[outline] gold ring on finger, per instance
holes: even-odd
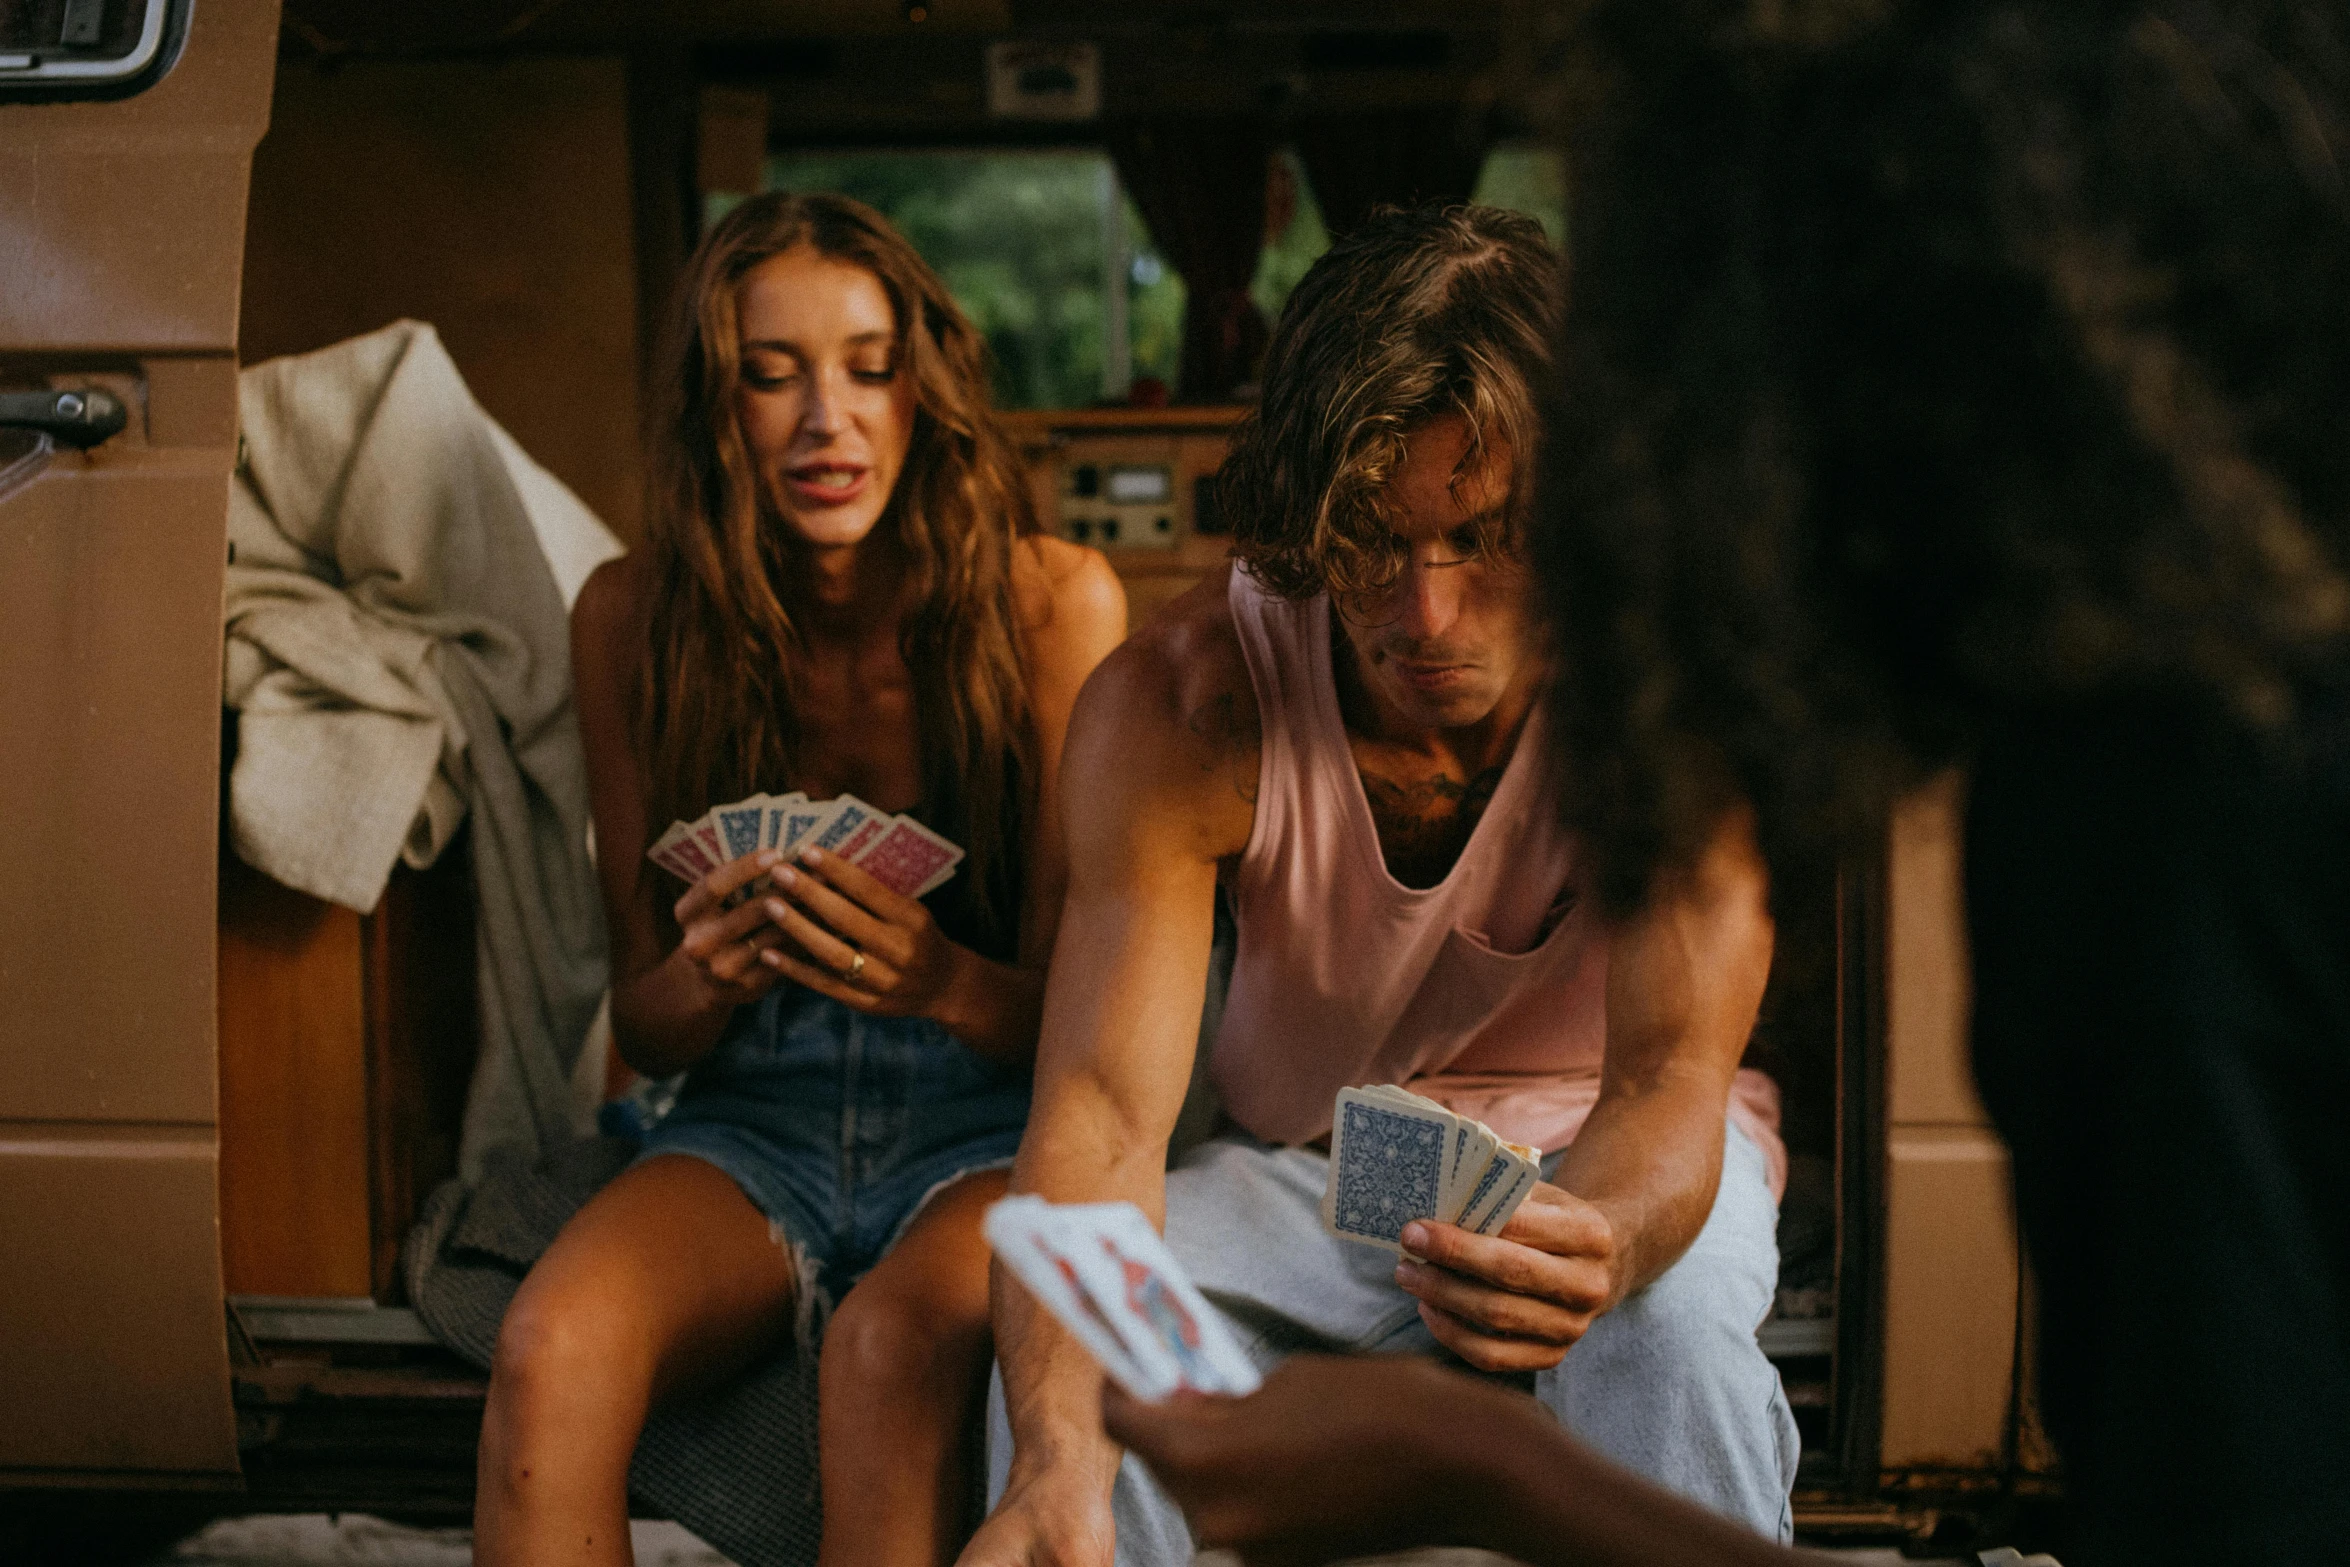
[[[866,963],[866,955],[860,950],[852,950],[852,957],[844,973],[845,980],[853,984],[859,980]]]

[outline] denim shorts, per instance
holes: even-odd
[[[1029,1107],[1030,1074],[989,1063],[928,1019],[870,1017],[795,984],[784,983],[756,1003],[738,1008],[717,1045],[688,1075],[671,1110],[646,1133],[637,1159],[690,1154],[730,1175],[791,1251],[799,1270],[801,1337],[807,1341],[831,1306],[894,1245],[929,1197],[961,1175],[1011,1162]]]

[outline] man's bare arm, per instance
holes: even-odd
[[[1697,865],[1665,881],[1644,909],[1611,932],[1607,1008],[1608,1041],[1601,1097],[1549,1184],[1540,1185],[1497,1238],[1429,1222],[1405,1227],[1405,1245],[1426,1262],[1403,1261],[1397,1281],[1423,1301],[1422,1318],[1437,1339],[1479,1369],[1523,1371],[1555,1365],[1595,1319],[1677,1261],[1704,1224],[1718,1186],[1727,1095],[1767,981],[1773,939],[1763,868],[1743,818],[1727,823]]]
[[[1243,845],[1253,818],[1255,710],[1244,667],[1213,644],[1203,651],[1178,627],[1122,649],[1089,681],[1072,720],[1062,775],[1070,880],[1047,989],[1033,1105],[1012,1187],[1057,1202],[1130,1200],[1158,1221],[1163,1215],[1166,1146],[1189,1080],[1207,973],[1217,861]],[[1000,1269],[993,1317],[1016,1453],[1004,1503],[964,1554],[965,1567],[1108,1567],[1112,1542],[1106,1505],[1119,1454],[1100,1431],[1098,1366]]]
[[[1645,908],[1611,933],[1606,1001],[1608,1040],[1600,1100],[1556,1172],[1556,1184],[1600,1209],[1610,1223],[1616,1260],[1612,1304],[1656,1278],[1686,1251],[1709,1215],[1718,1185],[1727,1098],[1767,986],[1775,934],[1768,910],[1768,883],[1748,818],[1743,812],[1726,821],[1695,866],[1667,877]]]

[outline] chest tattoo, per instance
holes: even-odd
[[[1442,880],[1454,865],[1497,788],[1505,769],[1499,764],[1463,778],[1444,773],[1405,780],[1389,779],[1358,764],[1358,770],[1390,874],[1409,887],[1428,887]]]

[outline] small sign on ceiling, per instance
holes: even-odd
[[[988,113],[997,118],[1066,121],[1098,119],[1101,104],[1099,51],[1095,44],[1011,40],[991,43],[986,51]]]

